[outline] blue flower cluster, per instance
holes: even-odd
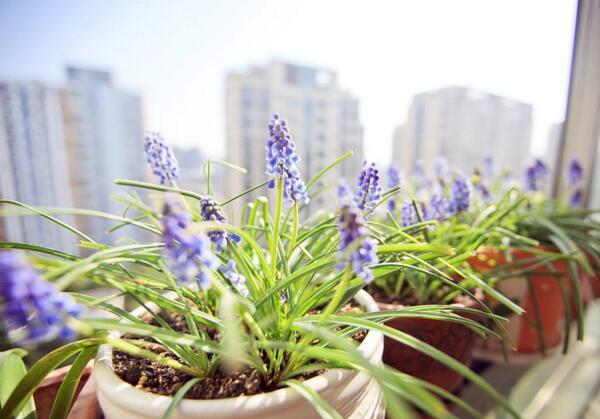
[[[536,159],[533,164],[526,169],[525,178],[525,185],[527,190],[532,191],[537,191],[541,189],[541,184],[545,179],[548,175],[549,171],[546,165],[540,160]]]
[[[429,207],[427,211],[427,220],[434,220],[443,221],[449,218],[450,212],[450,203],[446,197],[440,194],[434,194],[430,200]]]
[[[30,266],[22,253],[15,251],[0,252],[0,306],[2,306],[2,320],[10,334],[11,338],[26,346],[58,338],[68,340],[75,337],[75,331],[65,322],[69,318],[78,318],[83,312],[83,307],[73,301],[68,295],[58,292],[53,285],[41,279],[36,271]]]
[[[268,126],[270,137],[267,143],[266,150],[266,174],[273,177],[267,186],[270,188],[275,188],[275,179],[277,178],[283,181],[283,192],[284,202],[287,207],[293,206],[298,201],[308,204],[309,200],[304,182],[301,177],[301,173],[297,166],[297,162],[301,159],[295,151],[296,147],[289,133],[286,121],[280,118],[278,114],[274,114]]]
[[[401,209],[401,220],[403,227],[407,227],[418,223],[419,221],[417,213],[413,203],[411,200],[405,202]]]
[[[368,164],[365,160],[358,178],[357,187],[358,188],[355,194],[354,200],[358,208],[362,210],[368,210],[374,208],[381,197],[382,188],[378,169],[374,163]]]
[[[339,246],[340,255],[341,259],[337,266],[338,271],[350,267],[357,277],[361,278],[365,283],[369,283],[374,279],[373,274],[368,265],[374,264],[378,262],[378,258],[376,252],[376,242],[370,237],[368,227],[366,221],[357,207],[349,198],[349,190],[345,187],[341,187],[338,191],[338,195],[345,203],[342,207],[338,223],[341,239]]]
[[[179,166],[171,147],[167,145],[161,134],[157,132],[147,132],[145,139],[145,151],[147,158],[147,160],[154,174],[160,178],[160,183],[164,185],[175,186],[179,176]]]
[[[458,174],[455,178],[451,186],[450,191],[450,209],[452,213],[457,213],[469,210],[471,199],[471,183],[469,179],[463,174]]]
[[[222,209],[211,196],[205,196],[200,201],[200,212],[201,216],[204,221],[211,221],[223,224],[227,223],[226,217]],[[224,230],[212,230],[207,233],[217,252],[221,252],[227,244],[227,238],[235,242],[239,242],[241,238],[237,235],[232,233],[228,233]]]
[[[392,164],[388,170],[388,185],[390,189],[399,186],[402,182],[403,178],[402,174],[400,170],[397,166]],[[395,212],[396,207],[396,203],[394,198],[390,198],[387,205],[390,212]]]
[[[581,165],[578,160],[572,159],[569,165],[567,170],[566,177],[567,183],[571,186],[576,186],[583,178],[583,169]]]
[[[583,190],[577,185],[582,181],[583,177],[583,168],[580,163],[576,159],[572,159],[568,167],[566,174],[566,179],[569,186],[575,189],[569,198],[568,206],[576,207],[581,205],[583,198]]]
[[[234,288],[243,296],[246,297],[249,295],[249,291],[246,285],[246,278],[242,275],[237,272],[235,262],[231,259],[224,268],[222,266],[221,270]]]
[[[180,284],[189,285],[191,281],[195,279],[201,289],[208,289],[211,284],[211,278],[207,271],[219,267],[219,259],[215,256],[210,247],[210,242],[205,234],[198,232],[189,232],[191,221],[189,214],[181,209],[181,204],[177,201],[168,199],[164,204],[162,221],[163,227],[163,239],[166,246],[164,254],[167,265]]]

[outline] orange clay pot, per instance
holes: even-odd
[[[387,321],[386,325],[410,335],[432,346],[466,365],[470,362],[475,340],[477,336],[472,330],[461,324],[436,320],[416,318],[397,318]],[[462,375],[447,367],[425,354],[385,336],[383,360],[386,364],[412,376],[425,380],[446,390],[452,392],[458,388],[462,380]],[[397,309],[403,306],[378,302],[381,311]],[[459,304],[471,308],[477,308],[478,304],[473,300],[468,300],[467,304]]]
[[[526,311],[522,316],[511,315],[506,326],[516,347],[516,352],[527,353],[541,351],[558,346],[562,342],[567,307],[561,292],[559,281],[561,281],[567,293],[567,299],[571,300],[571,290],[568,267],[565,261],[559,260],[551,264],[556,273],[551,271],[550,266],[540,266],[528,275],[529,282],[525,276],[518,276],[500,281],[497,288],[503,295],[516,302]],[[507,263],[504,253],[494,249],[484,248],[479,250],[469,261],[472,266],[481,272],[487,272],[492,269]],[[513,262],[535,258],[532,253],[512,249],[511,253]],[[515,272],[528,269],[537,262],[532,262],[513,268]],[[538,331],[538,327],[543,333],[543,345]],[[539,311],[539,319],[536,315],[536,304]],[[485,344],[498,345],[490,340]]]
[[[94,381],[89,379],[92,373],[92,362],[85,368],[75,393],[74,402],[67,419],[95,419],[100,417],[100,412],[95,390]],[[57,369],[48,375],[34,392],[34,399],[36,407],[36,414],[39,419],[48,419],[50,415],[53,404],[59,389],[65,377],[69,370],[70,366]]]

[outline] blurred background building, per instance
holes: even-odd
[[[65,93],[63,89],[35,82],[2,82],[0,86],[0,166],[2,170],[0,178],[0,197],[26,203],[31,206],[46,206],[67,207],[72,206],[72,198],[69,183],[69,172],[65,144],[65,132],[62,122],[63,112],[61,100]],[[73,235],[49,221],[38,216],[9,216],[0,218],[0,238],[4,240],[27,242],[71,252],[75,251],[76,241]],[[13,211],[16,207],[2,206],[3,211]],[[73,222],[72,217],[61,217],[68,222]]]
[[[56,87],[37,82],[0,82],[0,164],[2,171],[0,178],[0,194],[2,198],[16,200],[32,206],[92,209],[117,214],[121,213],[124,205],[111,200],[109,196],[122,192],[114,184],[114,178],[146,180],[145,158],[143,148],[143,126],[141,100],[140,96],[115,87],[108,72],[69,67],[67,71],[68,83],[65,87]],[[0,239],[34,243],[76,253],[77,238],[70,233],[39,217],[0,217]],[[116,222],[95,217],[60,215],[61,219],[76,226],[97,241],[110,243],[112,239],[105,231]],[[133,239],[143,239],[138,230],[125,231]],[[3,206],[3,211],[12,211],[8,206]]]
[[[65,114],[64,123],[67,136],[67,149],[70,163],[71,181],[75,206],[116,214],[122,213],[124,205],[109,198],[124,191],[113,183],[116,178],[123,178],[137,180],[146,180],[146,171],[143,139],[144,133],[141,100],[140,96],[113,85],[110,72],[70,67],[66,68],[68,80],[68,97],[65,103]],[[105,232],[115,222],[97,217],[78,217],[78,226],[95,240],[103,242],[112,240]],[[142,239],[139,229],[132,229],[126,232],[134,239]]]
[[[312,203],[308,208],[330,208],[336,201],[326,198],[327,192],[337,185],[337,179],[342,178],[354,180],[358,174],[363,158],[363,129],[360,120],[358,99],[338,86],[336,73],[332,70],[274,61],[263,67],[253,67],[247,71],[230,73],[227,77],[226,96],[226,161],[245,167],[247,174],[232,171],[227,174],[229,195],[234,195],[265,180],[265,146],[269,137],[267,125],[273,113],[277,112],[288,121],[292,137],[296,143],[301,160],[299,166],[304,179],[308,180],[336,158],[350,150],[354,152],[353,156],[335,169],[320,184],[323,192],[318,195],[311,194]],[[237,202],[233,207],[236,219],[241,207]],[[252,198],[264,192],[256,192]]]
[[[414,164],[420,160],[426,168],[431,168],[435,159],[440,156],[445,158],[459,169],[468,173],[488,156],[493,156],[495,167],[499,169],[507,168],[517,175],[522,172],[530,156],[530,148],[532,125],[532,105],[466,87],[452,86],[415,95],[404,123],[395,129],[393,143],[393,159],[409,175],[414,168]]]

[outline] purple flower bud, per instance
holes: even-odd
[[[350,267],[357,277],[361,278],[366,283],[370,283],[373,279],[373,273],[367,265],[378,263],[378,258],[376,254],[376,243],[369,235],[369,231],[366,221],[356,206],[352,204],[345,204],[342,208],[338,223],[341,239],[339,246],[340,258],[337,265],[339,271]]]
[[[419,222],[418,216],[416,210],[412,201],[406,201],[401,209],[401,219],[403,227],[408,227],[415,224]]]
[[[450,202],[442,195],[436,194],[431,197],[429,206],[429,210],[427,212],[427,220],[433,220],[443,221],[448,219],[450,211]]]
[[[83,307],[75,302],[66,294],[58,292],[53,285],[41,279],[36,271],[30,267],[25,257],[21,252],[13,251],[0,252],[0,305],[2,309],[2,318],[11,338],[22,345],[26,346],[58,338],[65,340],[75,338],[75,331],[67,325],[66,319],[79,317],[83,311]]]
[[[581,165],[578,160],[572,159],[567,170],[566,177],[567,182],[570,186],[574,186],[578,184],[583,178],[583,169]]]
[[[193,233],[189,231],[191,220],[188,214],[181,207],[180,201],[167,200],[164,205],[162,221],[163,227],[163,239],[165,244],[164,257],[167,265],[180,284],[187,285],[195,279],[201,289],[208,289],[212,283],[208,271],[219,267],[219,259],[212,253],[209,240],[205,234],[199,232]]]
[[[471,198],[471,183],[469,179],[463,174],[459,174],[454,180],[451,186],[450,193],[450,208],[452,213],[456,213],[466,211],[469,209]]]
[[[362,210],[368,210],[374,208],[381,197],[381,193],[382,189],[380,180],[379,171],[374,163],[369,164],[365,161],[363,164],[362,169],[359,175],[357,186],[358,188],[355,194],[354,200],[358,208]]]
[[[287,126],[286,121],[281,119],[278,114],[274,114],[271,121],[268,126],[270,137],[267,143],[266,150],[266,174],[272,177],[271,181],[267,184],[269,188],[275,188],[275,177],[283,181],[283,191],[284,203],[288,207],[299,201],[307,204],[309,200],[304,182],[301,177],[301,173],[296,164],[300,159],[295,150],[296,147],[289,133]]]
[[[234,288],[243,296],[246,297],[249,295],[249,291],[246,285],[246,278],[242,275],[238,273],[235,266],[235,262],[233,260],[229,260],[225,268],[222,267],[221,270]]]
[[[572,194],[569,199],[569,206],[574,207],[579,207],[582,203],[583,197],[583,193],[582,189],[576,189]]]
[[[204,221],[211,221],[223,224],[227,224],[227,220],[222,209],[211,196],[205,196],[200,201],[200,212],[201,216]],[[237,243],[241,240],[238,235],[231,233],[228,234],[225,230],[212,230],[207,233],[217,252],[221,252],[227,244],[227,238]]]
[[[154,174],[160,178],[160,183],[164,185],[175,186],[179,176],[179,165],[170,146],[166,144],[161,134],[157,132],[147,132],[145,139],[145,151],[147,156],[147,160]]]
[[[392,164],[388,170],[388,185],[390,188],[394,188],[400,185],[403,180],[403,176],[400,169],[395,165]],[[387,204],[389,211],[393,213],[396,208],[396,203],[394,198],[390,198]]]
[[[526,169],[525,179],[526,189],[530,191],[536,191],[540,190],[542,184],[545,180],[549,173],[549,171],[547,167],[540,159],[536,159],[533,164]]]

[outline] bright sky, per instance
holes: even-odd
[[[527,102],[534,105],[534,151],[541,151],[550,124],[562,120],[564,116],[576,6],[575,0],[421,1],[288,1],[78,0],[66,1],[0,0],[0,79],[33,79],[62,84],[65,64],[110,69],[119,85],[141,93],[144,98],[146,128],[163,132],[172,143],[185,146],[199,146],[208,156],[224,156],[224,87],[226,71],[245,69],[251,64],[262,64],[274,58],[338,69],[340,84],[360,98],[367,157],[381,163],[388,162],[393,127],[405,118],[407,107],[415,93],[453,84],[470,86]]]

